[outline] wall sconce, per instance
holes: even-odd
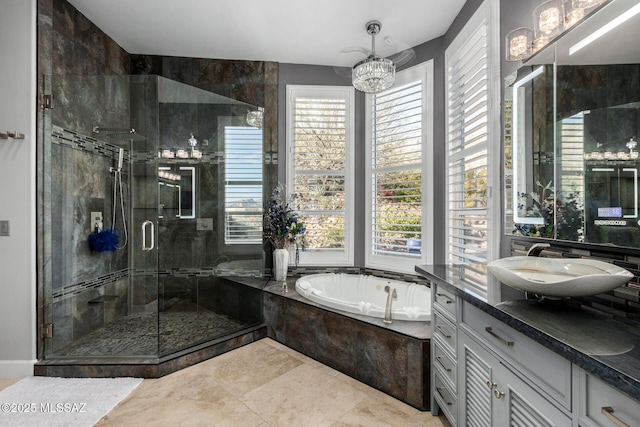
[[[247,112],[247,116],[246,120],[248,125],[256,128],[261,129],[263,125],[263,113],[264,109],[262,107],[258,107],[257,110],[249,111]]]
[[[506,57],[507,61],[516,61],[524,59],[531,55],[532,51],[533,37],[533,32],[530,28],[522,27],[514,30],[507,34],[506,39]]]
[[[533,13],[533,31],[525,27],[515,29],[506,35],[506,61],[517,61],[526,59],[548,45],[554,38],[584,19],[590,10],[611,0],[548,0],[536,7]],[[529,39],[529,45],[526,44]]]
[[[564,22],[564,5],[562,0],[549,0],[536,7],[534,11],[534,32],[536,39],[541,37],[550,38],[558,35],[563,32],[565,27]]]
[[[589,9],[593,7],[597,6],[605,2],[607,0],[571,0],[572,7],[574,8]]]
[[[568,0],[564,2],[565,24],[565,29],[570,28],[583,19],[586,13],[585,9],[581,7],[574,6],[574,0]]]

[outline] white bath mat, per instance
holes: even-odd
[[[142,382],[141,378],[63,378],[41,377],[27,377],[0,391],[0,426],[19,427],[23,426],[34,427],[44,426],[49,427],[57,426],[72,427],[90,427],[94,425]]]

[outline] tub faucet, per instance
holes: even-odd
[[[535,243],[535,244],[531,246],[529,250],[527,252],[527,256],[533,256],[538,257],[543,250],[549,248],[551,244],[545,243]]]
[[[388,294],[385,310],[385,315],[383,321],[385,323],[392,323],[391,316],[392,301],[395,297],[397,300],[397,293],[395,288],[391,289],[389,285],[386,285],[384,289]]]

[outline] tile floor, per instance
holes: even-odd
[[[146,380],[98,423],[98,427],[113,426],[209,426],[270,427],[283,426],[306,427],[326,426],[339,427],[351,426],[430,427],[451,427],[443,416],[433,417],[430,412],[421,412],[389,396],[319,363],[272,340],[267,338],[161,378]],[[10,385],[11,381],[0,380],[0,388]]]

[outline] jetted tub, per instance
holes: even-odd
[[[384,318],[388,293],[384,291],[385,286],[389,286],[391,290],[396,289],[397,297],[392,300],[391,320],[420,321],[430,321],[431,313],[431,291],[429,287],[415,283],[406,282],[367,275],[335,273],[323,273],[304,276],[296,280],[295,289],[300,295],[323,306],[357,314],[361,314],[373,317]]]

